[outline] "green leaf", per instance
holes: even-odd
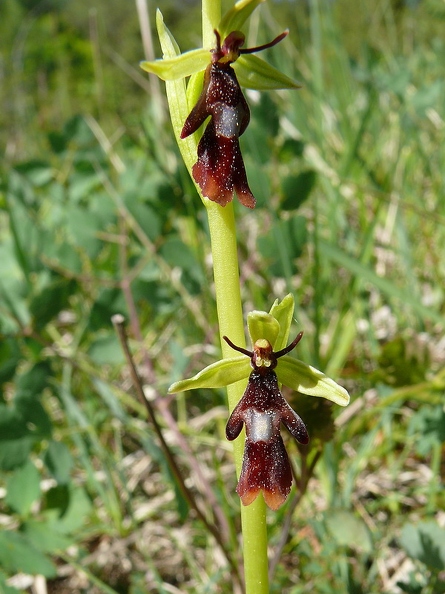
[[[346,546],[359,550],[365,553],[370,554],[373,550],[373,543],[368,529],[363,520],[352,513],[351,511],[342,509],[331,509],[326,519],[326,523],[329,530],[339,545]]]
[[[249,376],[251,369],[249,357],[242,355],[237,357],[224,359],[214,363],[204,369],[190,379],[181,380],[172,384],[168,390],[168,393],[174,393],[201,388],[220,388],[236,382]]]
[[[21,354],[18,341],[11,338],[2,337],[0,344],[0,386],[4,383],[11,380],[14,376],[16,368],[21,358]]]
[[[239,82],[242,87],[263,91],[285,89],[296,89],[301,88],[301,84],[293,80],[257,56],[249,54],[250,55],[241,55],[233,65]]]
[[[128,418],[126,413],[124,409],[123,409],[115,392],[109,384],[97,378],[93,378],[93,383],[96,389],[100,395],[105,404],[109,409],[111,414],[123,422],[127,422]]]
[[[410,97],[410,101],[417,113],[419,117],[424,118],[429,109],[434,109],[436,105],[439,105],[445,92],[445,85],[443,80],[437,80],[428,84],[427,84],[422,87]],[[405,99],[407,91],[403,90],[402,95]]]
[[[248,313],[247,318],[247,324],[252,346],[253,346],[258,339],[267,339],[273,348],[275,344],[280,331],[280,323],[271,315],[262,311],[253,311]]]
[[[32,462],[28,461],[24,466],[16,470],[9,478],[6,485],[7,494],[5,500],[9,506],[22,516],[27,516],[33,503],[39,499],[41,493],[40,486],[40,476],[38,471]]]
[[[11,405],[0,404],[0,441],[2,444],[8,440],[17,439],[30,434],[29,429],[26,425],[26,423],[16,408],[15,403]]]
[[[36,438],[50,437],[52,430],[52,423],[50,418],[37,397],[40,393],[36,394],[28,392],[17,394],[13,401],[20,419],[26,428],[29,434]]]
[[[51,440],[45,454],[44,459],[45,465],[59,484],[65,484],[69,482],[71,470],[73,466],[73,458],[68,448],[64,443]]]
[[[445,569],[445,529],[441,528],[435,521],[426,521],[415,524],[405,524],[402,530],[400,538],[400,543],[409,556],[424,563],[430,568],[442,571]]]
[[[139,66],[147,72],[154,74],[165,81],[174,81],[191,75],[204,70],[211,63],[211,56],[208,50],[201,48],[186,52],[180,55],[170,58],[164,58],[160,60],[150,61],[142,61]]]
[[[134,192],[130,192],[125,195],[124,200],[127,208],[137,223],[148,237],[154,242],[156,241],[161,233],[161,222],[160,218],[153,207],[137,202],[137,197]]]
[[[301,174],[289,176],[283,179],[282,186],[283,200],[281,206],[283,210],[295,210],[299,208],[309,196],[316,182],[316,172],[312,170],[308,170],[300,173]]]
[[[79,254],[73,248],[72,244],[65,241],[60,246],[56,241],[55,235],[48,233],[45,239],[45,241],[42,247],[42,254],[46,259],[55,263],[62,268],[78,276],[82,271],[83,264]]]
[[[258,247],[262,256],[269,261],[269,266],[272,274],[276,276],[289,277],[294,273],[293,259],[300,257],[307,240],[307,236],[306,219],[301,216],[293,216],[289,219],[285,220],[280,220],[274,223],[268,233],[264,236],[259,238],[258,243]]]
[[[16,532],[4,530],[0,534],[0,564],[4,570],[10,573],[16,573],[21,572],[33,575],[40,574],[48,578],[55,577],[57,573],[56,569],[52,562],[43,554],[32,546],[26,537]]]
[[[92,343],[88,351],[89,355],[94,362],[99,365],[110,364],[122,364],[124,361],[124,357],[120,343],[116,335],[111,331],[109,332],[97,337]]]
[[[69,299],[73,292],[76,285],[75,281],[60,278],[51,282],[42,289],[38,294],[34,296],[30,304],[29,309],[35,320],[34,324],[37,330],[44,328],[53,318],[59,314],[61,310],[67,307]]]
[[[39,396],[41,393],[48,385],[49,378],[51,374],[51,368],[47,361],[41,361],[35,364],[32,368],[18,376],[16,382],[17,392],[28,392]]]
[[[411,418],[409,425],[408,435],[413,435],[413,433],[421,434],[415,441],[415,448],[418,455],[423,457],[427,456],[434,447],[438,447],[445,442],[445,411],[443,405],[441,404],[434,407],[426,405],[422,406]]]
[[[99,252],[102,246],[102,242],[98,235],[103,229],[103,225],[100,214],[88,209],[72,204],[66,208],[66,228],[69,233],[73,243],[81,249],[85,251],[91,259],[95,258]]]
[[[204,281],[200,265],[191,249],[180,239],[176,237],[171,237],[164,243],[160,249],[160,253],[167,263],[169,263],[171,267],[178,267],[186,271],[196,280],[200,283]]]
[[[74,543],[72,538],[67,537],[58,530],[58,524],[57,520],[52,519],[50,514],[45,520],[29,520],[23,524],[23,532],[27,537],[32,545],[38,550],[44,553],[52,553],[65,550]]]
[[[117,288],[104,287],[98,291],[97,297],[91,310],[88,322],[88,330],[93,333],[100,329],[106,329],[110,327],[110,321],[112,316],[118,313],[126,315],[127,310],[124,296],[122,291]]]
[[[0,439],[0,469],[2,470],[9,471],[21,466],[25,463],[32,449],[35,439],[29,436],[13,439]],[[4,424],[2,420],[4,409],[0,408],[0,434],[1,436]]]
[[[27,162],[16,165],[15,169],[29,180],[33,186],[39,187],[45,185],[54,179],[55,171],[46,162],[37,160],[32,160]]]
[[[45,513],[50,512],[56,514],[58,518],[64,517],[70,504],[70,499],[71,493],[70,489],[71,483],[66,484],[59,484],[47,490],[44,494],[42,507],[45,509]]]
[[[37,438],[47,437],[51,435],[52,425],[50,419],[35,394],[26,391],[16,395],[11,405],[0,405],[0,443],[2,444],[0,448],[0,457],[6,441],[16,441],[24,437]]]
[[[90,500],[83,489],[79,487],[80,488],[71,488],[68,490],[69,496],[69,501],[67,510],[57,521],[57,528],[58,532],[65,534],[71,533],[80,528],[84,523],[91,512],[92,504]]]
[[[285,355],[278,360],[276,371],[279,381],[294,390],[311,396],[322,397],[327,399],[341,406],[346,406],[349,402],[350,398],[348,392],[333,380],[315,368],[289,356]]]
[[[0,568],[0,593],[3,594],[23,594],[24,590],[19,590],[11,586],[7,585],[6,581],[5,581],[8,577]]]
[[[233,31],[237,31],[241,29],[246,21],[255,9],[258,6],[266,0],[240,0],[228,11],[225,14],[222,18],[218,26],[218,30],[222,38],[223,39]]]

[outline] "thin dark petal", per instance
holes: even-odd
[[[187,118],[181,132],[180,138],[183,139],[196,132],[210,114],[207,108],[207,92],[209,84],[210,70],[210,65],[205,72],[203,89],[197,102]]]
[[[304,444],[309,443],[309,437],[307,429],[303,421],[300,417],[290,406],[283,397],[283,402],[280,409],[281,419],[284,424],[288,429],[291,434],[299,443]]]
[[[292,482],[292,475],[289,460],[281,436],[277,435],[272,440],[253,442],[246,439],[242,470],[236,490],[244,505],[249,505],[257,496],[262,489],[267,505],[272,509],[278,509],[285,501],[290,491]]]
[[[182,140],[198,130],[200,126],[201,126],[209,115],[206,111],[202,109],[202,103],[201,105],[198,103],[189,115],[186,120],[182,129],[180,137]]]
[[[243,412],[242,399],[232,412],[226,425],[226,438],[231,441],[237,438],[241,431],[243,426],[244,420],[242,416]]]

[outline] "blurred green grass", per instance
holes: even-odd
[[[0,167],[0,508],[5,537],[0,538],[0,588],[26,588],[4,580],[20,573],[45,573],[49,592],[232,592],[230,567],[213,540],[185,505],[141,406],[134,398],[130,379],[110,318],[120,312],[128,318],[131,344],[148,396],[154,401],[167,438],[198,501],[211,521],[217,522],[234,558],[238,558],[238,506],[230,447],[224,439],[225,395],[221,390],[165,397],[167,385],[220,357],[205,215],[174,145],[169,124],[159,116],[163,108],[134,74],[142,54],[136,11],[119,3],[98,3],[95,12],[70,3],[34,4],[9,0],[0,6],[0,45],[3,68],[0,123],[3,155]],[[249,46],[271,38],[289,25],[290,38],[269,52],[266,59],[303,83],[300,92],[247,93],[253,119],[242,140],[248,176],[259,205],[252,214],[236,204],[244,311],[269,308],[274,299],[292,291],[297,303],[295,330],[306,331],[297,355],[341,381],[353,394],[350,408],[335,413],[337,432],[326,446],[315,438],[307,459],[289,442],[297,469],[319,460],[305,496],[268,517],[272,551],[280,551],[271,592],[415,592],[430,594],[443,591],[444,427],[444,279],[445,211],[443,169],[445,145],[444,12],[439,0],[405,3],[304,2],[271,2],[263,7],[248,32]],[[162,7],[166,22],[186,49],[199,45],[199,5],[181,9],[168,2]],[[314,413],[301,397],[286,393],[311,421]],[[22,556],[4,557],[9,541]],[[281,543],[284,526],[293,527]]]

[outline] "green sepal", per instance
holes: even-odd
[[[289,356],[285,355],[279,359],[275,370],[279,381],[288,387],[294,390],[307,395],[325,398],[341,406],[347,406],[350,399],[348,392],[333,380],[315,368]]]
[[[223,40],[230,32],[240,30],[246,21],[255,9],[258,6],[266,0],[240,0],[223,16],[219,24],[218,30]]]
[[[184,140],[180,140],[180,134],[184,123],[189,113],[187,101],[185,79],[181,78],[173,81],[166,81],[166,92],[173,129],[182,155],[185,163],[190,171],[196,160],[197,148],[197,142],[194,134]],[[156,22],[161,48],[166,59],[174,58],[180,50],[174,38],[164,23],[162,13],[158,10],[156,16]]]
[[[250,359],[244,355],[235,357],[224,359],[210,365],[191,378],[176,382],[170,386],[167,393],[174,393],[201,388],[218,388],[226,386],[248,377],[251,371]]]
[[[247,318],[247,322],[248,330],[252,345],[254,345],[257,340],[262,339],[267,339],[273,348],[280,331],[280,326],[278,321],[271,315],[262,311],[253,311],[248,313]]]
[[[250,55],[241,55],[233,65],[239,82],[242,87],[259,90],[297,89],[301,88],[301,84],[287,76],[257,56],[249,54]]]
[[[144,61],[140,62],[140,67],[146,71],[155,74],[164,81],[172,81],[192,75],[205,69],[212,59],[208,50],[201,48],[186,52],[171,58],[165,58],[153,61]]]
[[[157,8],[156,15],[156,24],[159,37],[164,58],[171,58],[181,54],[180,48],[173,35],[164,22],[163,16],[160,10]]]
[[[272,306],[269,313],[279,322],[280,330],[275,343],[273,346],[275,351],[278,351],[286,347],[289,341],[289,333],[293,318],[294,308],[294,299],[292,294],[287,294],[280,303],[277,299]]]

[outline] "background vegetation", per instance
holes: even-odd
[[[165,397],[167,385],[220,357],[204,211],[175,148],[162,97],[137,67],[143,53],[136,6],[116,1],[3,0],[0,6],[1,139],[0,192],[0,591],[10,594],[25,590],[36,592],[233,592],[231,570],[226,556],[182,498],[142,406],[138,403],[110,317],[121,312],[128,318],[132,349],[146,390],[187,481],[209,522],[217,522],[234,558],[239,557],[239,515],[230,445],[223,439],[227,414],[224,391],[208,391]],[[445,161],[445,9],[440,0],[360,2],[349,0],[269,1],[252,21],[248,44],[264,42],[289,26],[289,39],[268,52],[267,59],[304,84],[300,92],[248,93],[253,119],[242,141],[250,184],[259,204],[253,213],[237,207],[244,309],[269,309],[274,299],[292,291],[297,303],[296,330],[306,331],[297,355],[344,383],[353,397],[345,411],[314,409],[298,394],[285,394],[310,426],[315,474],[302,498],[297,491],[282,510],[268,515],[271,549],[272,593],[445,593],[444,437],[445,208],[443,168]],[[199,3],[158,2],[182,49],[200,46]],[[336,415],[334,435],[317,432],[322,416]],[[301,477],[305,456],[288,443]]]

